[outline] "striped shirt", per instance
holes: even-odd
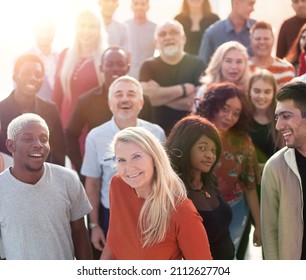
[[[295,76],[295,70],[293,65],[287,61],[279,58],[278,57],[274,57],[273,59],[273,63],[269,66],[266,69],[270,71],[274,76],[276,80],[278,88],[279,89],[291,81]],[[251,72],[253,73],[257,70],[262,68],[256,66],[253,61],[249,58],[248,62],[250,69]]]

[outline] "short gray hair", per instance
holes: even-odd
[[[108,95],[108,99],[109,101],[114,93],[115,87],[118,83],[122,81],[127,82],[129,82],[135,85],[136,87],[136,91],[141,99],[143,99],[143,90],[141,85],[139,81],[136,79],[130,76],[126,75],[122,76],[121,76],[113,81],[109,88]]]
[[[36,114],[32,113],[25,113],[13,119],[9,124],[7,130],[7,139],[16,140],[16,137],[18,133],[22,130],[24,126],[31,122],[39,122],[44,126],[45,126],[49,135],[49,130],[48,126],[46,122],[43,118]]]

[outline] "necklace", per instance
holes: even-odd
[[[204,191],[204,186],[202,185],[203,186],[199,189],[197,189],[191,188],[191,190],[195,192],[199,192],[203,193],[206,198],[211,198],[211,196],[205,189]]]

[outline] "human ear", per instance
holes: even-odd
[[[12,154],[15,152],[16,148],[15,141],[11,139],[7,139],[6,142],[6,146],[9,152]]]

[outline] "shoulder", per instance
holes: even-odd
[[[178,21],[182,24],[186,22],[189,18],[186,14],[182,13],[177,14],[174,18],[174,19]]]
[[[138,119],[138,126],[144,127],[157,137],[160,138],[160,137],[165,135],[165,133],[163,129],[158,125],[154,123],[152,123],[142,119]],[[163,140],[165,139],[161,139],[159,140]]]
[[[212,13],[208,13],[204,16],[203,20],[207,21],[211,21],[215,22],[221,19],[220,18],[217,14]]]
[[[97,86],[99,87],[96,87],[86,92],[78,97],[78,102],[82,103],[85,102],[86,102],[97,96],[101,94],[102,88],[102,86]]]
[[[192,201],[188,198],[187,198],[177,204],[176,207],[175,211],[173,215],[173,219],[176,220],[184,220],[188,219],[188,220],[193,217],[201,218],[197,211]]]
[[[295,24],[298,19],[296,15],[294,16],[293,16],[284,20],[281,26],[282,27],[287,27],[293,24]]]
[[[112,124],[112,120],[110,120],[90,130],[90,132],[88,134],[87,138],[94,138],[98,136],[104,137],[105,133],[106,133],[112,130],[111,128]]]

